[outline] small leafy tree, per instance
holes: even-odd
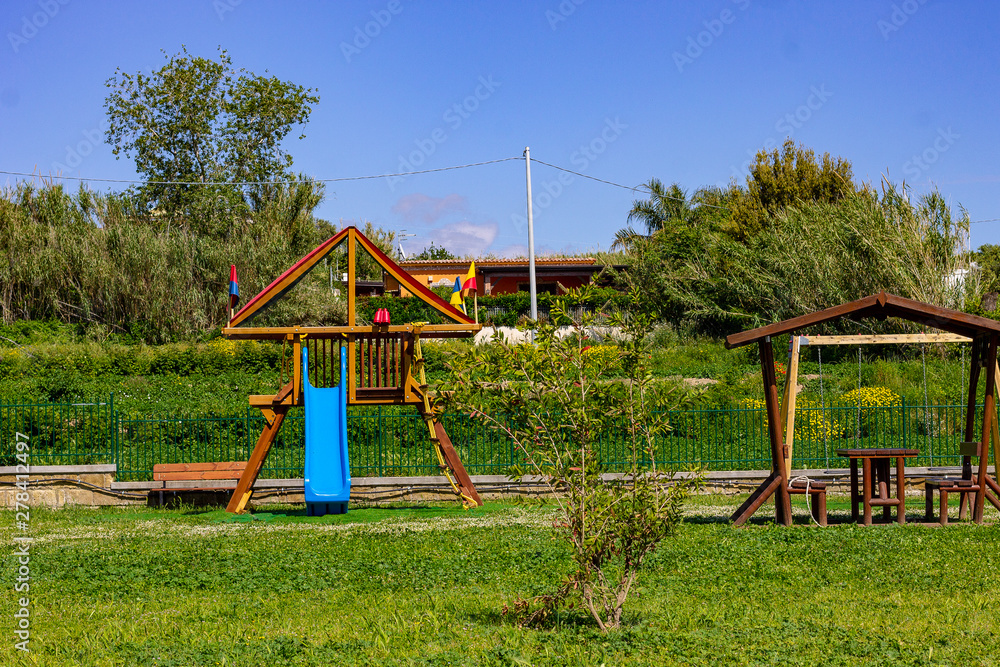
[[[432,241],[429,247],[425,247],[420,253],[414,255],[409,259],[416,260],[453,260],[458,258],[443,246],[438,246]]]
[[[572,337],[559,337],[555,328],[539,322],[534,344],[513,344],[500,337],[453,363],[454,402],[512,440],[524,463],[515,473],[539,475],[551,492],[560,516],[553,529],[569,545],[576,570],[552,593],[514,604],[513,614],[523,623],[541,622],[560,607],[581,602],[604,632],[620,626],[623,608],[647,556],[674,530],[680,521],[682,504],[697,479],[680,479],[661,470],[657,463],[657,438],[670,429],[662,411],[684,400],[672,391],[655,391],[647,366],[646,334],[652,325],[650,319],[635,313],[626,320],[616,321],[626,334],[617,355],[591,354],[587,338],[590,316],[574,322]],[[616,457],[624,463],[625,473],[607,475],[602,464],[602,444],[611,441],[616,448]],[[498,405],[515,406],[510,419],[493,416]],[[552,310],[567,318],[563,300],[557,299]]]

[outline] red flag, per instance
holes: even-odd
[[[230,306],[230,310],[234,310],[239,301],[240,296],[239,293],[237,273],[235,265],[231,265],[229,290]]]

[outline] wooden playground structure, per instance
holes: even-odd
[[[732,349],[757,342],[763,380],[771,459],[771,473],[731,517],[735,525],[742,525],[770,498],[774,495],[776,521],[784,526],[792,523],[790,495],[806,493],[816,497],[823,509],[823,517],[816,520],[825,525],[825,485],[792,479],[791,472],[799,352],[803,345],[842,345],[959,342],[971,342],[972,350],[967,397],[964,439],[959,452],[962,456],[962,477],[925,480],[927,520],[931,520],[933,491],[940,493],[940,523],[947,524],[947,501],[949,492],[960,496],[960,519],[965,517],[967,500],[975,523],[982,523],[985,499],[1000,509],[1000,486],[988,472],[989,456],[992,448],[995,464],[1000,461],[1000,435],[996,415],[996,395],[1000,388],[1000,366],[997,362],[997,349],[1000,338],[1000,322],[880,292],[869,297],[726,337],[726,347]],[[864,523],[871,524],[871,505],[881,506],[888,515],[888,508],[895,505],[900,524],[905,520],[903,460],[911,450],[850,450],[852,470],[852,516],[857,517],[857,502],[862,500],[865,510]],[[947,333],[846,336],[799,336],[800,329],[839,319],[881,319],[895,317],[940,330]],[[792,333],[784,394],[779,401],[772,337]],[[976,434],[975,416],[980,375],[985,368],[986,373],[981,430]],[[889,458],[896,458],[898,498],[888,498]],[[857,460],[864,462],[863,493],[858,490]],[[978,470],[973,474],[972,458],[978,458]],[[872,485],[878,485],[878,496],[874,497]]]
[[[280,389],[274,395],[250,395],[250,405],[260,409],[267,423],[258,439],[227,507],[228,512],[241,513],[252,495],[254,485],[289,409],[303,405],[303,379],[306,373],[313,386],[328,387],[340,382],[347,382],[347,405],[413,405],[423,417],[443,474],[466,506],[479,506],[482,501],[439,418],[439,409],[433,403],[425,378],[421,339],[468,337],[481,330],[481,325],[439,297],[406,272],[354,227],[347,227],[323,243],[290,268],[233,314],[222,334],[230,339],[280,341],[291,354],[284,357]],[[251,320],[277,301],[341,244],[346,244],[348,325],[317,327],[293,326],[249,327]],[[400,324],[359,324],[355,315],[356,254],[359,250],[368,253],[378,265],[411,293],[451,321],[445,324],[412,323]],[[347,378],[339,378],[341,345],[347,347]],[[302,347],[307,346],[309,368],[302,368]]]

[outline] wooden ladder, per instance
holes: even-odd
[[[425,377],[424,362],[420,340],[420,328],[414,325],[413,365],[419,378],[418,392],[422,400],[417,406],[428,428],[429,437],[435,449],[441,470],[454,491],[462,500],[464,507],[468,508],[484,505],[481,498],[459,457],[444,427],[439,420],[439,413],[430,403],[428,384]]]

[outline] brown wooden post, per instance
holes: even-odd
[[[966,409],[966,422],[964,434],[964,442],[970,442],[975,440],[975,416],[978,397],[978,387],[983,360],[985,354],[983,337],[976,336],[973,340],[971,346],[971,357]],[[972,506],[974,500],[970,494],[959,494],[960,518],[964,520],[966,513],[966,505]],[[962,455],[962,478],[972,480],[972,469],[971,456]]]
[[[300,335],[295,334],[293,340],[293,361],[292,366],[293,370],[292,405],[299,405],[303,389],[303,372],[308,372],[308,369],[302,369],[302,343]]]
[[[994,468],[994,476],[1000,475],[1000,431],[996,420],[994,418],[992,428],[992,448]],[[995,364],[994,372],[995,374],[995,387],[997,392],[1000,392],[1000,364]],[[1000,488],[994,478],[989,477],[987,472],[986,478],[987,484],[995,491],[1000,492]],[[1000,502],[996,502],[996,497],[991,495],[988,490],[987,497],[991,502],[995,506],[1000,510]],[[988,455],[987,457],[987,469],[988,467]],[[989,449],[986,453],[989,454]]]
[[[901,525],[905,524],[905,457],[899,456],[896,460],[897,498],[899,502],[897,508],[897,523]]]
[[[872,489],[872,462],[871,458],[866,456],[862,458],[862,490],[863,512],[863,525],[868,526],[872,526],[872,511],[871,507]]]
[[[994,420],[992,427],[993,457],[995,476],[1000,468],[1000,455],[998,455],[998,447],[1000,447],[1000,430],[998,427],[997,420]],[[992,478],[987,473],[986,478],[987,485],[996,493],[1000,493],[1000,485]],[[1000,500],[996,496],[992,496],[988,490],[987,499],[1000,511]],[[1000,367],[998,367],[996,373],[998,381],[1000,381]]]
[[[262,432],[227,507],[227,512],[234,513],[242,513],[252,494],[253,488],[285,417],[289,406],[279,406],[274,409],[274,417],[271,423]]]
[[[977,477],[977,482],[979,489],[976,493],[973,520],[977,523],[982,523],[987,486],[986,478],[988,473],[989,447],[996,407],[995,395],[996,391],[996,382],[997,352],[998,338],[996,334],[990,335],[986,363],[987,373],[982,424],[982,438],[979,444],[979,465]]]
[[[974,440],[975,422],[975,416],[977,401],[978,386],[979,382],[982,364],[981,358],[983,340],[979,336],[973,339],[971,347],[971,364],[970,368],[966,410],[966,423],[964,437],[966,442],[970,442]],[[965,461],[965,457],[963,457],[963,465]]]
[[[858,458],[854,457],[850,457],[850,474],[851,496],[852,522],[858,522],[860,518],[859,509],[859,502],[863,501],[859,486]]]
[[[776,521],[784,525],[792,525],[790,500],[788,489],[788,472],[785,465],[786,452],[783,440],[779,401],[775,372],[772,343],[769,336],[758,342],[764,387],[765,403],[771,449],[772,469],[781,479],[781,483],[777,490],[775,497]]]
[[[348,233],[347,242],[348,277],[348,326],[356,326],[355,279],[356,263],[355,257],[357,241],[353,227]],[[354,335],[347,335],[347,358],[348,402],[353,404],[357,398],[356,357],[356,344]]]

